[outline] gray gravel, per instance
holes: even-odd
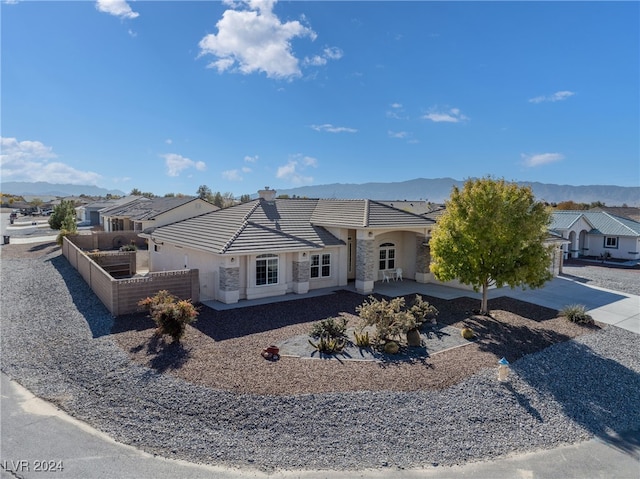
[[[205,463],[251,467],[265,470],[292,469],[412,468],[435,464],[450,465],[565,444],[640,428],[639,392],[640,388],[640,337],[615,327],[549,348],[515,362],[509,383],[497,383],[495,370],[487,370],[448,390],[411,393],[369,392],[278,397],[239,395],[196,386],[132,363],[108,336],[113,319],[74,270],[58,253],[43,259],[2,260],[2,272],[2,370],[35,393],[122,442],[163,456]]]
[[[563,274],[567,277],[583,283],[604,288],[636,295],[640,295],[640,270],[636,268],[627,268],[600,266],[584,261],[579,261],[563,266]]]

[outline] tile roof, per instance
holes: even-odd
[[[189,197],[162,197],[158,198],[139,198],[132,202],[122,205],[111,207],[105,210],[101,211],[102,216],[108,216],[127,217],[133,220],[145,220],[150,219],[162,213],[175,208],[192,201],[197,198]]]
[[[583,211],[579,210],[573,211],[562,210],[560,211],[554,211],[552,215],[552,222],[549,229],[556,230],[570,229],[573,224],[582,217],[592,228],[589,232],[591,234],[600,234],[608,236],[633,236],[640,237],[640,223],[627,218],[616,216],[603,211]]]
[[[320,199],[311,219],[312,223],[328,226],[351,228],[393,228],[402,226],[407,227],[423,227],[435,224],[435,222],[422,216],[396,208],[380,201],[368,200],[344,200]]]
[[[168,225],[156,228],[151,235],[156,242],[168,242],[220,254],[241,254],[277,251],[288,251],[339,245],[345,244],[327,230],[325,226],[337,226],[345,228],[380,227],[423,227],[431,225],[433,221],[414,214],[405,212],[371,200],[350,200],[286,199],[282,198],[271,202],[259,199],[215,211]]]

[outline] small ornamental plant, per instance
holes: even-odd
[[[355,309],[365,326],[375,326],[377,341],[384,343],[393,340],[397,340],[406,336],[407,332],[420,328],[427,320],[434,319],[438,313],[437,309],[417,295],[411,307],[407,308],[403,297],[397,297],[390,300],[376,298],[371,296]]]
[[[178,343],[183,336],[187,325],[197,320],[198,313],[197,308],[192,304],[190,300],[180,300],[176,297],[165,290],[157,291],[155,296],[146,298],[140,301],[138,305],[146,308],[150,316],[157,325],[156,335],[168,335],[172,338],[174,342]]]
[[[593,325],[594,321],[592,317],[588,314],[584,305],[575,304],[566,306],[561,310],[559,314],[564,317],[570,321],[575,323],[589,325]]]
[[[465,327],[461,330],[461,334],[464,339],[470,340],[474,338],[475,336],[475,334],[473,330],[469,327]]]
[[[344,318],[328,318],[314,323],[310,332],[310,336],[314,338],[319,338],[325,335],[332,339],[345,337],[347,326],[347,320]]]

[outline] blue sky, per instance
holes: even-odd
[[[96,185],[111,189],[194,194],[203,183],[215,191],[251,194],[266,186],[279,190],[310,184],[383,182],[446,177],[458,179],[490,175],[511,180],[579,185],[602,184],[637,187],[640,182],[640,26],[640,2],[347,2],[71,1],[5,1],[0,5],[2,62],[1,93],[2,181],[39,181]]]

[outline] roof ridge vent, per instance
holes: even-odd
[[[248,223],[249,218],[253,212],[257,209],[260,203],[258,200],[243,217],[241,226],[237,229],[231,237],[220,250],[220,253],[225,253],[228,249],[239,236],[246,227]]]

